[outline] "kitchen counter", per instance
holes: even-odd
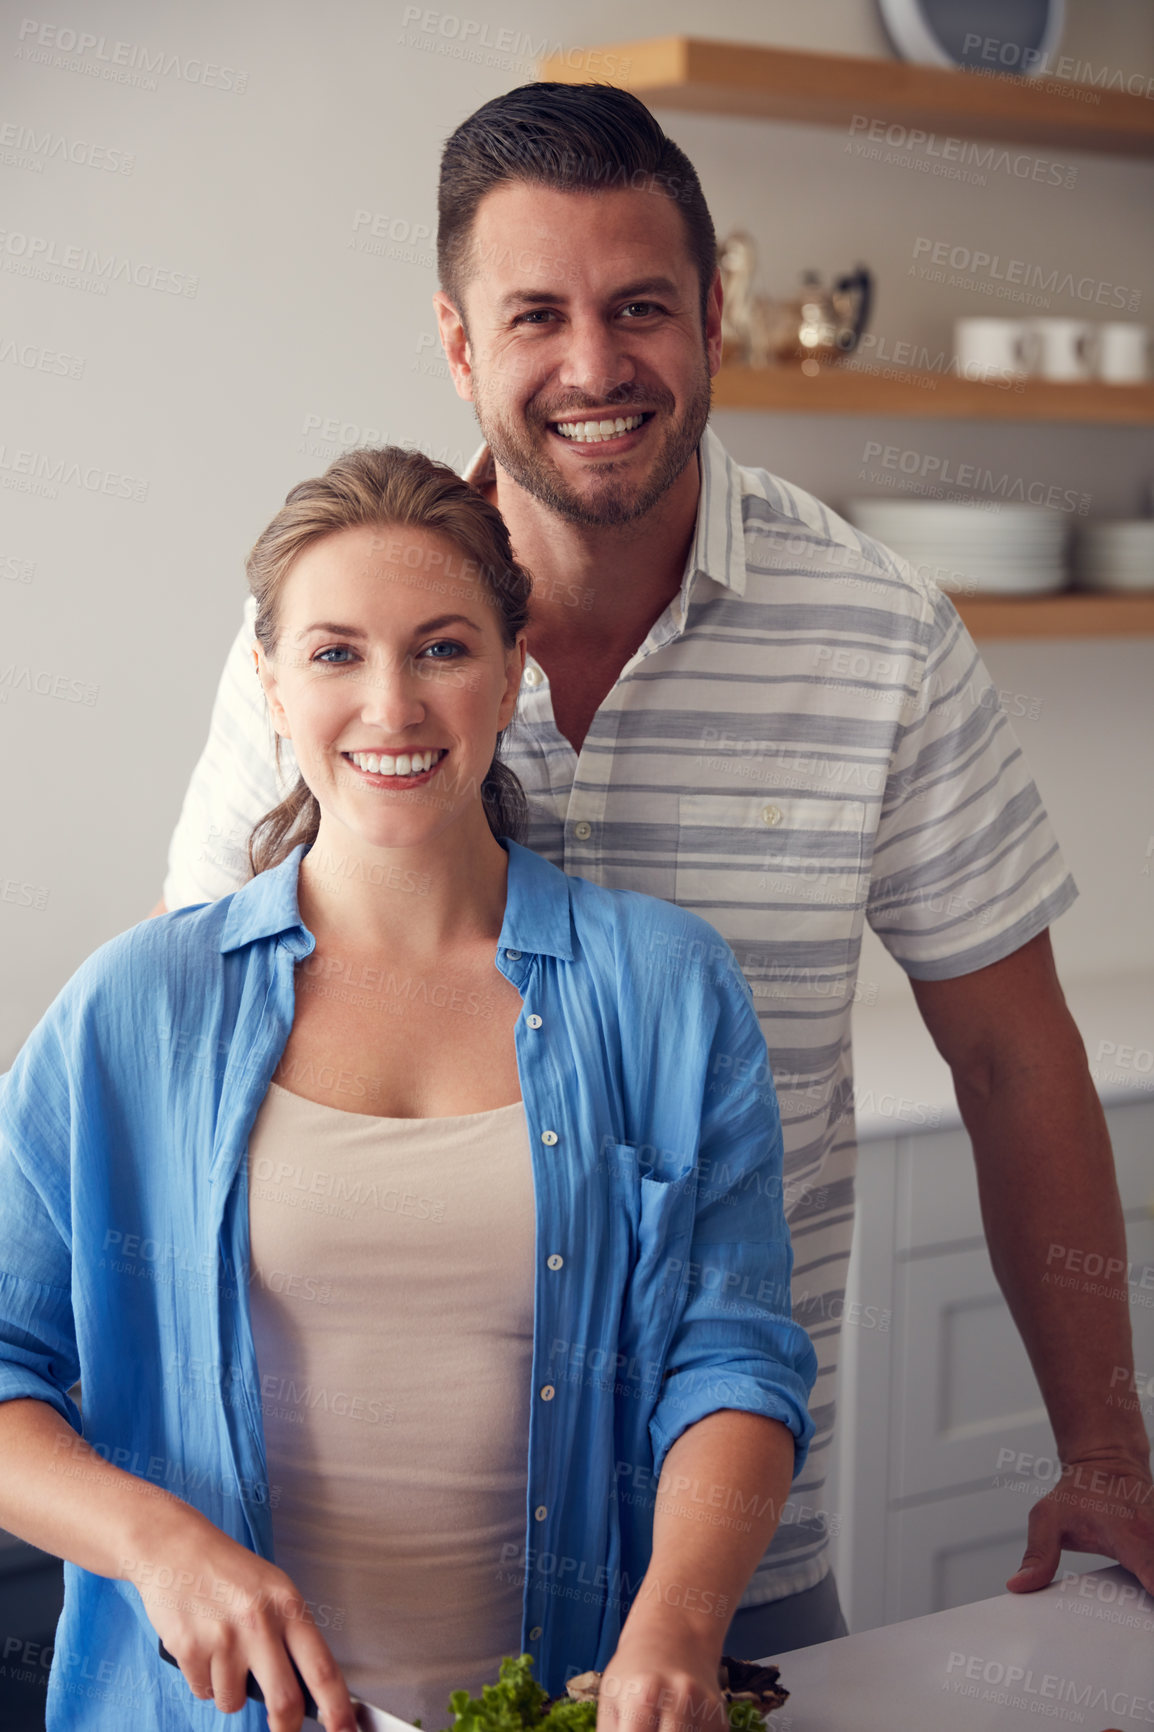
[[[1005,1595],[768,1658],[780,1667],[789,1702],[766,1720],[770,1732],[988,1732],[1006,1732],[1047,1723],[1082,1726],[1086,1732],[1154,1725],[1154,1602],[1126,1571],[1117,1566],[1068,1578],[1034,1595]]]
[[[856,1117],[859,1139],[891,1137],[960,1126],[950,1070],[938,1053],[908,989],[903,1000],[887,997],[874,1005],[865,1000],[854,1007],[853,1028]],[[1085,1044],[1092,1074],[1104,1106],[1154,1099],[1154,981],[1147,973],[1066,980],[1062,985]]]

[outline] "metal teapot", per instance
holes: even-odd
[[[872,302],[873,278],[867,267],[859,265],[854,271],[835,280],[829,292],[823,290],[819,273],[810,270],[803,273],[801,294],[795,301],[776,303],[766,310],[769,317],[756,335],[753,346],[768,358],[786,362],[813,360],[820,363],[834,361],[854,351],[866,327]]]

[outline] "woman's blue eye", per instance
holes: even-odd
[[[348,666],[356,657],[356,653],[349,645],[334,645],[316,652],[311,659],[314,663],[335,666]],[[467,653],[465,646],[452,640],[438,640],[420,652],[422,656],[434,660],[452,661]]]

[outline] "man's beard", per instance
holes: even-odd
[[[711,380],[703,353],[699,382],[680,420],[665,419],[665,433],[647,479],[640,486],[613,474],[612,470],[592,471],[593,488],[587,496],[570,485],[521,427],[515,427],[487,409],[484,383],[473,370],[474,411],[495,460],[524,491],[568,522],[587,528],[623,526],[643,519],[676,482],[695,453],[707,423],[711,402]],[[633,392],[634,401],[643,401],[661,416],[669,416],[676,405],[670,392]],[[597,406],[627,417],[631,412],[630,401],[610,401]],[[567,408],[547,419],[583,419],[586,412],[579,408]],[[552,436],[546,422],[532,423],[543,439]]]

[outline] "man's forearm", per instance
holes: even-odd
[[[725,1633],[747,1583],[777,1527],[792,1482],[795,1452],[793,1436],[784,1424],[753,1413],[728,1409],[710,1414],[687,1429],[670,1448],[662,1468],[656,1500],[651,1561],[622,1633],[622,1640],[652,1619],[667,1620],[671,1615],[693,1627],[720,1660]]]
[[[988,1091],[970,1089],[956,1077],[959,1106],[974,1148],[983,1218],[994,1269],[1033,1364],[1063,1461],[1125,1452],[1145,1461],[1149,1447],[1141,1417],[1128,1403],[1133,1366],[1124,1224],[1105,1119],[1076,1034],[1046,1061],[1001,1076]],[[1087,1259],[1099,1277],[1085,1274]]]

